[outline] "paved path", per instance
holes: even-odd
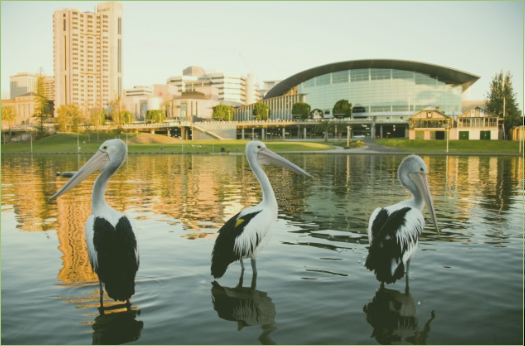
[[[384,154],[388,153],[393,154],[406,154],[406,152],[401,149],[382,146],[370,140],[369,141],[365,140],[365,146],[357,148],[349,149],[345,149],[339,146],[335,146],[335,149],[330,150],[318,151],[299,151],[281,152],[284,153],[297,153],[320,154]]]

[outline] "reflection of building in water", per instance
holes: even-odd
[[[79,199],[74,201],[66,197],[57,201],[58,211],[58,225],[57,234],[59,241],[59,249],[63,254],[62,258],[63,266],[58,275],[58,279],[65,283],[71,283],[89,281],[98,281],[98,277],[93,271],[90,264],[88,255],[84,229],[85,223],[90,214],[91,206],[90,200],[84,199]]]
[[[1,176],[2,188],[2,205],[12,205],[14,210],[16,219],[18,223],[16,228],[21,230],[30,232],[47,231],[55,228],[54,211],[52,206],[46,203],[50,187],[50,185],[44,183],[49,176],[48,172],[41,168],[41,160],[34,160],[28,157],[6,159],[2,158]],[[46,164],[45,159],[43,164]]]

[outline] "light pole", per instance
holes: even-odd
[[[351,126],[347,126],[347,147],[349,147],[350,136]]]
[[[449,151],[449,135],[450,125],[448,121],[446,123],[446,151],[447,155]]]

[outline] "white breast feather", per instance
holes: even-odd
[[[234,246],[234,251],[242,256],[242,258],[255,258],[258,252],[261,251],[270,239],[270,230],[273,226],[277,218],[277,215],[273,213],[268,209],[264,209],[252,219],[248,223],[241,234],[236,238]],[[240,218],[248,213],[258,211],[257,207],[251,207],[253,208],[248,208],[238,217]],[[256,244],[258,237],[259,243],[251,253],[252,244]]]
[[[96,271],[98,267],[98,258],[96,250],[95,251],[93,236],[94,238],[94,221],[96,217],[100,217],[106,219],[115,229],[117,224],[121,217],[126,215],[122,213],[112,209],[108,209],[100,214],[92,215],[87,219],[85,227],[85,233],[88,253],[91,264],[94,271]],[[135,253],[138,261],[138,250],[139,249],[135,248]],[[132,226],[132,229],[134,229],[132,221],[128,218]]]
[[[418,246],[418,239],[421,234],[425,224],[424,218],[420,210],[416,208],[413,208],[407,212],[405,216],[405,225],[401,227],[397,233],[398,242],[403,246],[401,250],[403,255],[402,261],[406,264],[409,259],[412,258],[415,253]]]

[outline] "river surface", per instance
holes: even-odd
[[[59,155],[41,156],[1,156],[1,302],[2,344],[341,344],[523,344],[523,160],[518,157],[464,156],[422,156],[429,168],[429,181],[441,230],[439,235],[430,225],[425,229],[410,267],[409,293],[405,294],[405,279],[379,290],[379,283],[363,264],[368,252],[367,225],[370,214],[376,207],[390,205],[410,197],[395,177],[402,155],[356,155],[282,154],[315,176],[311,180],[276,167],[266,167],[279,203],[279,215],[271,240],[257,258],[258,276],[253,289],[249,260],[244,275],[243,287],[239,287],[240,263],[233,263],[223,277],[215,282],[210,273],[210,256],[218,229],[242,208],[259,203],[262,194],[244,155],[131,155],[107,186],[107,203],[128,215],[134,221],[141,259],[131,311],[116,309],[101,316],[98,311],[99,288],[96,275],[90,269],[84,237],[84,224],[90,213],[90,197],[95,175],[53,203],[46,200],[68,180],[55,175],[56,171],[76,171],[90,156]],[[105,306],[116,304],[105,295]]]

